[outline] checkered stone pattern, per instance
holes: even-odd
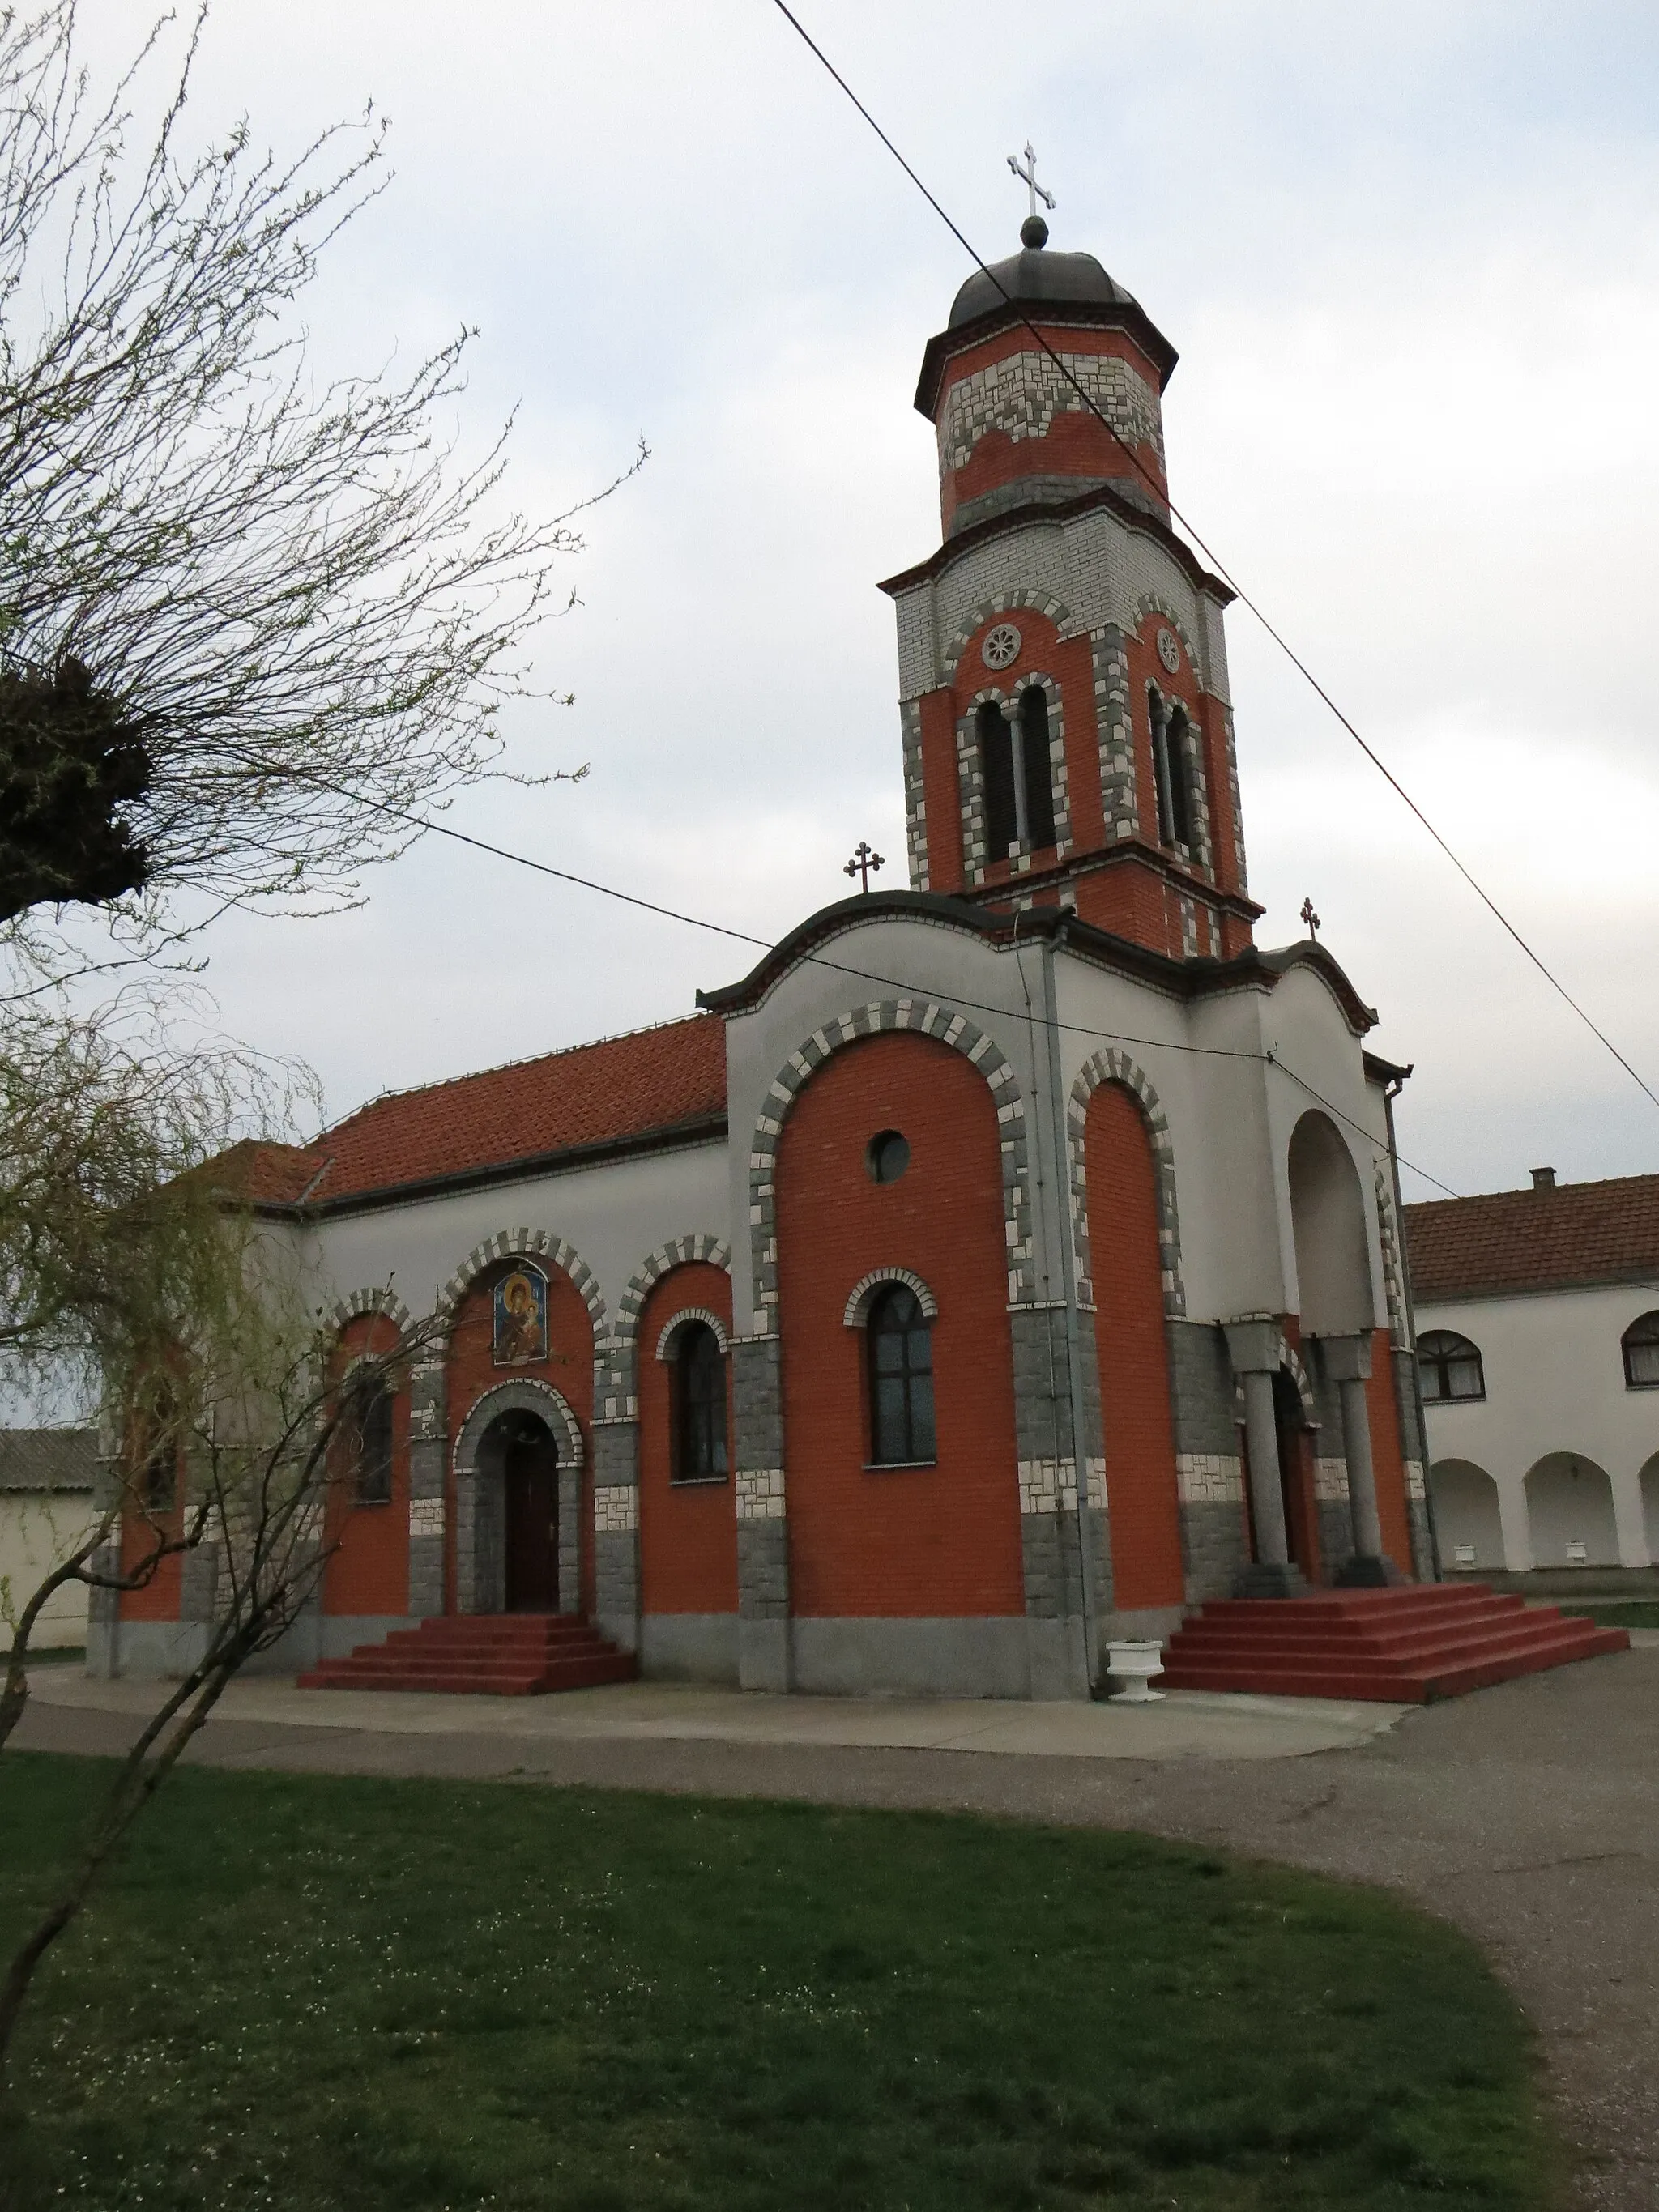
[[[416,1355],[410,1372],[409,1557],[408,1613],[417,1620],[444,1613],[445,1474],[447,1412],[445,1363],[440,1349],[428,1346]]]
[[[957,379],[949,388],[937,427],[941,481],[966,465],[978,442],[991,430],[1000,430],[1014,442],[1046,437],[1057,413],[1086,411],[1077,386],[1127,443],[1152,445],[1162,465],[1164,459],[1160,403],[1152,386],[1126,362],[1115,356],[1061,352],[1054,358],[1036,350],[1018,352]]]
[[[1386,1161],[1379,1159],[1374,1162],[1374,1183],[1386,1302],[1392,1344],[1397,1351],[1410,1348],[1398,1235],[1395,1221],[1390,1170]]]
[[[975,601],[959,622],[943,655],[945,681],[953,680],[963,654],[984,626],[995,617],[1032,609],[1044,616],[1063,637],[1073,629],[1073,617],[1064,601],[1040,589],[1024,587],[1000,592]]]
[[[731,1271],[731,1247],[722,1239],[708,1232],[683,1234],[653,1250],[633,1274],[618,1303],[614,1323],[603,1342],[596,1342],[596,1424],[638,1419],[638,1329],[640,1316],[653,1288],[675,1267],[694,1262],[712,1264]]]
[[[1186,1312],[1186,1295],[1182,1279],[1175,1170],[1168,1123],[1157,1093],[1146,1073],[1126,1054],[1115,1047],[1097,1050],[1084,1065],[1072,1087],[1067,1109],[1071,1214],[1079,1275],[1078,1295],[1080,1304],[1091,1307],[1095,1303],[1087,1212],[1085,1137],[1089,1102],[1097,1088],[1107,1081],[1120,1084],[1137,1100],[1145,1119],[1153,1153],[1157,1180],[1162,1281],[1165,1314],[1178,1317]]]
[[[906,813],[907,848],[910,887],[921,892],[930,888],[929,864],[920,702],[913,699],[901,702],[901,735]]]
[[[1241,1506],[1244,1499],[1243,1462],[1237,1455],[1218,1453],[1187,1453],[1176,1455],[1177,1493],[1182,1504],[1212,1504]]]
[[[788,1060],[771,1084],[755,1127],[750,1157],[750,1211],[754,1340],[777,1338],[777,1242],[775,1181],[776,1153],[785,1120],[798,1092],[833,1053],[868,1036],[904,1031],[933,1037],[963,1054],[983,1075],[996,1106],[1000,1143],[1009,1304],[1028,1304],[1036,1294],[1024,1100],[1012,1065],[993,1039],[950,1006],[917,997],[871,1003],[846,1012],[817,1030]]]
[[[1077,1499],[1075,1461],[1068,1458],[1019,1462],[1018,1471],[1022,1516],[1075,1511]],[[1104,1458],[1091,1457],[1087,1463],[1088,1498],[1091,1508],[1103,1514],[1107,1508]]]
[[[631,1534],[638,1527],[638,1489],[636,1484],[595,1483],[592,1494],[594,1529],[597,1536]]]
[[[983,884],[989,856],[982,768],[977,738],[977,710],[980,704],[989,700],[1001,704],[1005,694],[993,686],[975,694],[957,726],[957,772],[964,872],[970,885]]]
[[[1224,710],[1224,725],[1231,810],[1233,827],[1234,859],[1237,890],[1248,896],[1248,878],[1243,825],[1242,807],[1233,715],[1230,708]]]
[[[1109,627],[1091,634],[1093,686],[1098,738],[1099,768],[1105,832],[1109,842],[1138,835],[1139,824],[1136,769],[1130,701],[1128,665],[1121,630]]]
[[[1189,958],[1195,957],[1199,951],[1198,913],[1194,901],[1183,894],[1178,896],[1177,903],[1181,921],[1183,956]]]
[[[738,1521],[784,1519],[787,1512],[787,1493],[785,1471],[780,1468],[738,1470],[735,1484],[735,1510]]]
[[[358,1289],[333,1306],[331,1317],[337,1328],[343,1330],[353,1321],[367,1315],[380,1315],[392,1321],[401,1334],[407,1333],[412,1326],[412,1317],[407,1306],[387,1287]]]

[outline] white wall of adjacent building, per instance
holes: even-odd
[[[1659,1287],[1619,1285],[1418,1303],[1415,1318],[1419,1341],[1432,1330],[1454,1331],[1480,1348],[1485,1397],[1425,1406],[1437,1530],[1445,1569],[1643,1568],[1659,1563],[1659,1388],[1627,1384],[1620,1340],[1631,1322],[1659,1307]]]
[[[15,1620],[52,1567],[82,1540],[92,1526],[91,1498],[87,1492],[22,1490],[0,1488],[0,1652],[10,1650]],[[57,1591],[38,1619],[30,1643],[38,1650],[85,1645],[88,1596],[85,1585],[75,1582]]]

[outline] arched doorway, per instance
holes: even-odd
[[[1527,1473],[1525,1485],[1534,1566],[1540,1568],[1618,1566],[1620,1560],[1610,1479],[1595,1462],[1576,1454],[1559,1452],[1545,1455]]]
[[[532,1413],[514,1409],[498,1416],[481,1440],[478,1456],[481,1473],[497,1467],[501,1498],[503,1609],[507,1612],[553,1613],[558,1611],[558,1459],[556,1442],[546,1423]]]
[[[580,1612],[580,1554],[583,1437],[569,1405],[549,1385],[527,1380],[497,1385],[477,1400],[462,1422],[454,1451],[453,1609],[459,1613],[491,1613],[508,1610],[574,1614]]]
[[[1484,1469],[1471,1462],[1449,1458],[1433,1464],[1429,1478],[1442,1567],[1448,1573],[1500,1571],[1507,1566],[1496,1482]]]

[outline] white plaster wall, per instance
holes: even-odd
[[[628,1284],[650,1253],[678,1237],[700,1232],[731,1241],[725,1146],[717,1141],[424,1200],[323,1220],[309,1242],[319,1282],[330,1299],[389,1285],[415,1315],[429,1312],[442,1285],[481,1243],[501,1231],[543,1230],[572,1245],[599,1280],[610,1320]]]
[[[1480,1467],[1495,1482],[1504,1540],[1504,1566],[1515,1572],[1547,1563],[1544,1548],[1562,1533],[1550,1511],[1536,1548],[1528,1515],[1527,1473],[1551,1454],[1568,1454],[1606,1472],[1611,1482],[1619,1564],[1632,1568],[1656,1563],[1644,1515],[1641,1470],[1659,1451],[1659,1389],[1630,1389],[1625,1382],[1620,1339],[1632,1320],[1659,1306],[1659,1289],[1629,1285],[1444,1302],[1418,1301],[1417,1333],[1450,1328],[1480,1348],[1487,1392],[1484,1401],[1426,1407],[1431,1463],[1451,1459]]]
[[[82,1494],[0,1491],[0,1650],[10,1650],[13,1620],[52,1567],[80,1542],[94,1524],[89,1498]],[[88,1593],[84,1584],[74,1583],[58,1591],[40,1616],[30,1641],[39,1650],[85,1644],[88,1617]]]

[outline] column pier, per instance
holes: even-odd
[[[1319,1340],[1326,1372],[1338,1385],[1354,1554],[1342,1565],[1334,1579],[1340,1587],[1382,1587],[1406,1582],[1401,1568],[1384,1553],[1378,1510],[1366,1388],[1372,1367],[1371,1341],[1368,1333],[1324,1337]]]
[[[1282,1337],[1276,1322],[1255,1320],[1224,1324],[1230,1358],[1243,1385],[1250,1500],[1255,1537],[1255,1561],[1241,1570],[1234,1582],[1234,1596],[1275,1598],[1300,1595],[1308,1587],[1300,1570],[1290,1560],[1273,1384],[1281,1360]]]

